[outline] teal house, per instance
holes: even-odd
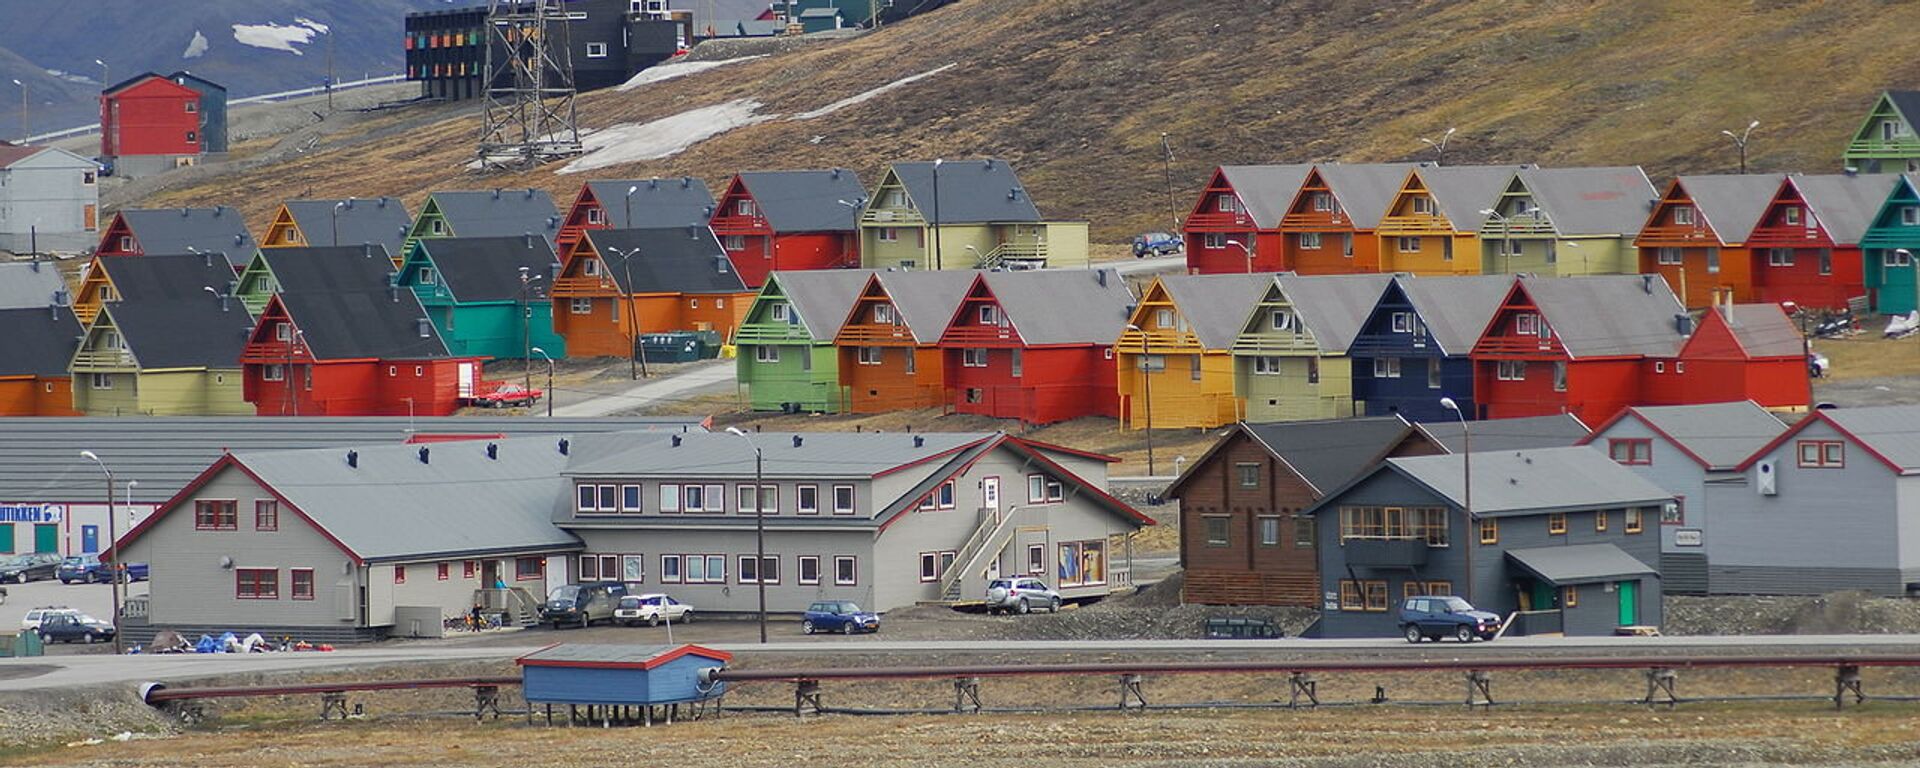
[[[537,346],[554,359],[565,357],[565,340],[554,332],[548,284],[560,269],[552,245],[541,236],[425,238],[412,244],[395,278],[396,284],[414,291],[454,357],[480,356],[501,359],[525,359],[529,349]]]
[[[763,285],[735,336],[737,380],[745,389],[752,410],[763,411],[839,413],[850,407],[840,385],[839,354],[834,341],[873,272],[869,270],[774,271]]]
[[[1920,253],[1920,176],[1906,174],[1899,177],[1887,199],[1861,239],[1864,286],[1875,311],[1884,314],[1907,314],[1920,308],[1920,282],[1916,281],[1915,257]]]

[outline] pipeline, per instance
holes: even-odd
[[[162,682],[147,682],[140,686],[141,700],[152,707],[174,702],[201,699],[341,693],[345,692],[517,686],[522,684],[521,677],[503,677],[439,678],[378,681],[340,682],[250,686],[211,687],[170,689]]]

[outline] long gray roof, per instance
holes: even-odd
[[[1777,303],[1737,304],[1725,309],[1729,316],[1729,326],[1744,351],[1751,357],[1798,357],[1805,353],[1803,335]]]
[[[1838,245],[1857,245],[1900,179],[1900,174],[1864,174],[1796,175],[1788,177],[1829,237]]]
[[[980,278],[1005,312],[1010,323],[1025,343],[1031,345],[1064,344],[1112,344],[1127,325],[1128,309],[1136,299],[1122,277],[1107,270],[1033,270],[1025,271],[980,273]]]
[[[836,168],[828,170],[754,171],[738,173],[738,179],[752,197],[771,228],[777,233],[820,232],[851,232],[857,230],[860,211],[840,201],[857,204],[865,198],[866,192],[854,171]]]
[[[938,171],[938,186],[936,195],[934,162],[900,162],[892,165],[892,171],[906,189],[916,209],[931,223],[945,224],[1019,222],[1039,222],[1042,216],[1009,164],[999,159],[944,160]]]
[[[102,304],[102,309],[123,338],[127,348],[142,369],[191,368],[239,369],[241,353],[255,325],[245,306],[238,298],[219,298],[204,294],[178,298],[128,299]]]
[[[1295,422],[1247,423],[1242,426],[1271,454],[1283,461],[1311,486],[1317,496],[1333,491],[1369,468],[1408,433],[1409,423],[1398,415],[1390,416]]]
[[[1313,164],[1288,164],[1284,165],[1245,165],[1221,166],[1219,170],[1246,208],[1258,228],[1265,229],[1277,228],[1281,220],[1285,216],[1308,174],[1314,168]]]
[[[526,269],[530,282],[525,287],[528,300],[538,302],[546,299],[547,281],[555,275],[559,260],[552,247],[544,238],[510,237],[424,239],[418,243],[438,271],[440,280],[456,302],[464,303],[519,301],[521,294],[520,269]]]
[[[1672,500],[1672,495],[1617,463],[1600,450],[1582,446],[1513,451],[1474,451],[1473,455],[1473,513],[1482,516],[1541,513],[1585,508],[1641,506]],[[1385,462],[1456,505],[1464,505],[1464,454],[1390,458]]]
[[[1160,281],[1189,327],[1206,349],[1228,349],[1245,326],[1249,314],[1273,284],[1272,276],[1265,274],[1216,274],[1212,275],[1178,275],[1161,277]]]
[[[1527,571],[1557,586],[1591,583],[1616,579],[1621,577],[1657,573],[1654,567],[1637,559],[1611,542],[1541,547],[1507,550],[1504,555]]]
[[[610,228],[617,229],[652,227],[671,227],[708,223],[716,201],[704,181],[690,176],[680,178],[588,181],[586,185],[602,208]],[[629,188],[633,190],[630,201],[627,197]],[[631,207],[631,221],[627,215]]]
[[[762,475],[771,478],[865,478],[918,462],[994,437],[994,433],[820,433],[756,432],[748,434],[763,454]],[[752,477],[755,472],[755,456],[747,441],[728,433],[694,433],[681,435],[678,447],[668,435],[644,436],[605,446],[607,452],[597,456],[581,450],[574,451],[574,463],[564,471],[569,476],[609,476]],[[802,440],[798,447],[793,444],[796,436]]]
[[[1643,229],[1649,210],[1649,204],[1659,196],[1640,166],[1613,167],[1529,168],[1518,170],[1518,176],[1536,205],[1542,209],[1559,235],[1614,235],[1631,236]]]
[[[1759,223],[1785,178],[1784,174],[1683,175],[1675,179],[1692,201],[1706,222],[1724,243],[1736,244],[1744,242]]]
[[[871,270],[813,270],[809,271],[782,271],[773,273],[769,280],[776,281],[787,302],[814,341],[830,341],[835,338],[868,280],[875,273]]]
[[[399,199],[387,197],[334,200],[290,200],[284,204],[303,235],[307,245],[320,246],[373,244],[383,247],[390,254],[398,254],[412,220],[412,215]]]
[[[1377,226],[1391,203],[1403,185],[1409,171],[1423,165],[1414,163],[1382,163],[1360,164],[1323,163],[1314,167],[1339,203],[1348,220],[1358,229],[1372,229]]]
[[[530,233],[544,237],[551,242],[557,237],[560,217],[547,191],[535,189],[503,189],[474,191],[440,191],[430,194],[430,202],[435,205],[446,222],[452,237],[516,236]]]
[[[1492,207],[1517,171],[1534,168],[1527,166],[1446,166],[1417,169],[1418,173],[1441,213],[1457,232],[1479,232],[1487,217],[1479,212]]]
[[[609,276],[624,291],[632,293],[739,293],[748,290],[712,231],[703,221],[697,224],[650,228],[588,230],[586,235],[595,252],[599,254]]]
[[[185,253],[163,255],[98,257],[93,263],[105,271],[119,300],[141,300],[213,298],[207,295],[207,288],[223,294],[236,279],[232,267],[211,252],[200,255]]]
[[[244,266],[253,256],[258,245],[248,230],[240,212],[224,205],[208,208],[130,209],[119,211],[119,217],[127,223],[142,253],[149,255],[184,254],[193,252],[222,254],[233,267]]]
[[[1479,420],[1473,421],[1464,429],[1458,420],[1425,421],[1416,426],[1452,453],[1464,452],[1469,436],[1476,452],[1523,450],[1562,447],[1575,445],[1588,435],[1590,429],[1575,416],[1563,413],[1543,416]]]
[[[350,291],[284,291],[275,297],[286,309],[306,346],[318,360],[361,359],[388,359],[413,360],[446,358],[449,352],[437,327],[430,322],[416,294],[407,288],[396,288]]]
[[[1510,291],[1514,277],[1503,275],[1436,277],[1417,277],[1402,275],[1394,277],[1394,282],[1404,293],[1430,334],[1445,353],[1452,355],[1467,354],[1478,340]]]
[[[40,307],[71,303],[71,295],[58,267],[52,261],[0,263],[0,309]]]
[[[1627,411],[1696,456],[1710,469],[1732,469],[1784,432],[1788,427],[1773,415],[1751,401],[1673,406],[1632,407]]]
[[[874,272],[874,276],[906,323],[917,343],[938,342],[974,281],[974,274],[968,271],[934,270],[913,270],[904,272]]]
[[[1824,410],[1817,412],[1834,423],[1906,473],[1920,473],[1920,406],[1906,405]]]
[[[69,363],[77,346],[82,329],[70,308],[41,306],[20,308],[0,308],[0,376],[29,375],[43,377],[66,377]],[[8,440],[13,439],[13,423],[31,420],[30,419],[8,419]]]
[[[1384,291],[1394,276],[1389,274],[1368,274],[1300,276],[1284,272],[1274,278],[1300,319],[1312,331],[1321,351],[1341,355],[1349,348]],[[1243,324],[1251,312],[1251,306],[1248,313],[1243,315]]]
[[[244,417],[46,417],[9,419],[6,440],[0,440],[0,500],[83,503],[99,499],[103,487],[98,467],[77,455],[79,450],[94,450],[116,474],[116,480],[138,480],[136,503],[154,503],[172,496],[228,450],[242,452],[323,448],[402,443],[412,436],[461,435],[481,437],[583,434],[616,431],[703,431],[704,418],[687,416],[534,419],[516,417],[301,417],[297,419]]]
[[[1602,275],[1574,277],[1519,277],[1519,285],[1532,298],[1565,349],[1574,358],[1641,355],[1671,357],[1684,341],[1676,325],[1676,318],[1687,313],[1665,280],[1653,275]]]
[[[391,257],[383,246],[352,245],[332,247],[268,248],[260,250],[256,258],[263,261],[281,291],[385,290],[393,269]]]

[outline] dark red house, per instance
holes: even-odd
[[[1194,274],[1273,272],[1292,268],[1285,263],[1280,224],[1313,166],[1309,164],[1217,167],[1183,226],[1188,272]]]
[[[332,416],[451,415],[479,382],[480,358],[453,358],[413,291],[402,289],[358,291],[288,291],[275,295],[264,309],[243,352],[244,395],[261,416]]]
[[[1753,300],[1773,303],[1792,302],[1802,307],[1845,309],[1850,298],[1865,295],[1861,240],[1900,178],[1894,174],[1860,175],[1854,174],[1810,175],[1790,174],[1782,181],[1769,206],[1745,242],[1749,259]]]
[[[705,182],[689,176],[666,178],[585,181],[564,217],[555,239],[555,250],[565,258],[589,230],[679,227],[692,224],[706,224],[714,214],[714,199]]]
[[[1765,408],[1799,408],[1809,405],[1811,397],[1805,338],[1778,304],[1726,304],[1706,310],[1675,358],[1650,360],[1642,365],[1647,405],[1677,405],[1750,400]]]
[[[1109,270],[980,272],[940,339],[945,383],[950,411],[1043,424],[1094,415],[1117,417],[1119,405],[1113,344],[1126,326],[1129,308],[1136,300],[1122,277]]]
[[[100,94],[101,156],[120,175],[147,175],[194,163],[206,150],[201,135],[201,93],[158,74],[147,72],[109,87]]]
[[[1589,425],[1601,423],[1626,406],[1649,403],[1642,368],[1653,361],[1675,359],[1693,323],[1668,285],[1655,274],[1558,278],[1519,277],[1470,354],[1474,367],[1476,404],[1479,418],[1508,418],[1570,413]]]
[[[118,211],[103,232],[95,252],[99,257],[194,254],[222,256],[237,273],[251,261],[259,246],[251,234],[240,211],[223,205],[199,208],[129,209]]]
[[[858,220],[866,193],[852,170],[835,169],[827,170],[747,172],[736,175],[724,191],[709,222],[745,284],[753,289],[762,285],[770,272],[860,267]]]

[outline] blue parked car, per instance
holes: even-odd
[[[101,561],[96,554],[67,557],[62,560],[57,570],[57,577],[64,585],[76,582],[89,583],[104,583],[111,580],[111,570],[110,565]],[[148,563],[127,563],[126,572],[128,582],[147,580],[149,573]]]
[[[840,632],[850,635],[856,632],[877,632],[879,628],[879,616],[874,613],[862,611],[857,604],[851,601],[822,601],[812,603],[804,614],[802,628],[804,634],[814,634],[818,632]]]
[[[1438,640],[1443,637],[1452,637],[1464,643],[1474,639],[1491,640],[1499,633],[1501,621],[1499,615],[1476,609],[1464,599],[1454,596],[1424,596],[1408,598],[1403,604],[1400,614],[1399,624],[1404,637],[1409,643],[1417,643],[1424,639]]]
[[[1132,243],[1132,253],[1137,258],[1142,258],[1150,255],[1157,256],[1176,254],[1184,251],[1184,240],[1178,235],[1165,232],[1149,232],[1135,237]]]

